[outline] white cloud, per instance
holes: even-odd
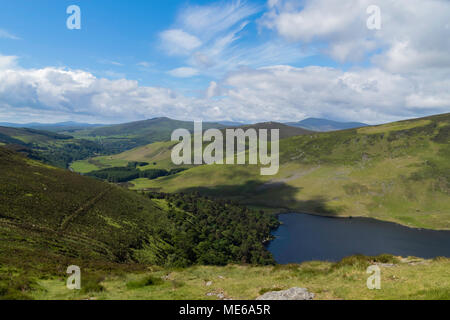
[[[239,110],[241,119],[252,119],[257,120],[261,118],[277,120],[300,119],[306,116],[326,117],[336,119],[361,121],[371,123],[377,123],[428,114],[450,112],[450,72],[445,72],[431,76],[423,72],[418,72],[407,75],[395,74],[376,68],[343,71],[335,68],[317,67],[296,68],[287,66],[275,66],[256,70],[248,70],[235,73],[224,80],[223,87],[232,87],[222,94],[227,96],[226,102],[233,106],[240,105],[246,107]]]
[[[273,64],[285,64],[294,62],[307,55],[300,45],[287,43],[286,41],[278,39],[253,38],[247,42],[245,37],[255,15],[261,12],[264,7],[251,4],[245,1],[226,1],[222,2],[199,6],[199,5],[185,7],[178,15],[174,28],[164,31],[162,35],[177,29],[177,35],[182,33],[184,37],[178,36],[172,38],[186,38],[193,37],[195,45],[181,50],[179,45],[172,44],[182,41],[171,41],[168,36],[161,37],[163,46],[170,54],[185,54],[184,64],[196,69],[202,74],[218,78],[230,71],[236,70],[242,66],[250,66],[256,68]]]
[[[185,55],[194,49],[199,47],[202,43],[197,37],[190,34],[182,30],[178,29],[165,30],[167,31],[162,32],[160,36],[163,42],[163,45],[167,52],[171,54],[180,54]]]
[[[140,86],[137,81],[124,79],[110,80],[96,77],[87,71],[48,67],[40,69],[7,68],[0,71],[0,120],[24,119],[47,122],[58,119],[94,119],[91,121],[129,121],[160,116],[167,116],[179,119],[272,121],[292,121],[312,116],[377,123],[450,111],[450,74],[447,69],[432,73],[418,71],[407,75],[395,74],[376,68],[343,71],[335,68],[313,66],[301,68],[280,65],[256,69],[245,68],[231,73],[220,82],[211,82],[203,97],[189,97],[166,88]]]
[[[7,69],[15,67],[17,63],[17,57],[15,56],[4,56],[0,55],[0,70],[5,69]]]
[[[216,81],[211,81],[209,86],[207,90],[206,89],[206,94],[207,98],[212,98],[220,95],[220,88]]]
[[[277,31],[279,35],[291,41],[298,41],[311,46],[327,44],[323,52],[340,61],[356,61],[361,60],[369,54],[376,54],[372,61],[378,66],[394,72],[405,71],[416,68],[450,67],[450,60],[447,55],[450,50],[450,28],[447,27],[450,14],[450,2],[439,0],[409,0],[405,2],[401,1],[379,0],[375,2],[368,0],[343,1],[339,0],[306,0],[302,1],[281,0],[269,2],[269,10],[261,21],[262,25]],[[367,7],[374,4],[381,8],[381,30],[374,31],[367,28],[366,23],[369,16],[366,12]]]
[[[192,33],[197,34],[206,41],[216,37],[219,34],[228,32],[230,28],[232,28],[246,19],[262,10],[260,6],[253,5],[245,1],[233,0],[229,1],[221,2],[200,6],[199,5],[187,7],[179,15],[177,23],[185,29]]]
[[[181,68],[174,69],[168,72],[171,76],[182,78],[187,78],[195,76],[199,74],[199,71],[196,69],[188,67],[179,67]]]
[[[31,115],[38,115],[35,120],[42,121],[50,121],[55,115],[64,116],[75,119],[88,116],[93,119],[114,120],[134,120],[156,115],[172,114],[181,117],[182,113],[190,108],[189,99],[180,96],[171,90],[163,88],[142,87],[135,81],[123,79],[111,80],[96,77],[90,73],[83,71],[49,67],[41,69],[14,69],[0,70],[0,104],[1,114],[14,114],[15,118],[24,119],[30,119]]]

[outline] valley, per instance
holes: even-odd
[[[140,178],[129,181],[132,190],[157,190],[163,192],[199,192],[204,195],[234,200],[249,206],[280,212],[305,212],[323,215],[347,217],[370,217],[417,228],[450,230],[450,199],[449,192],[450,152],[449,145],[450,113],[421,119],[410,120],[378,126],[323,133],[310,133],[283,138],[280,142],[280,171],[276,176],[266,177],[259,175],[259,167],[208,165],[195,166],[174,176],[167,176],[152,180]],[[115,155],[76,162],[72,165],[81,167],[81,172],[88,173],[91,168],[126,166],[129,161],[143,161],[150,164],[141,169],[160,168],[169,169],[175,167],[170,158],[173,142],[159,142]]]
[[[124,144],[125,152],[111,151],[83,130],[69,133],[53,133],[30,129],[2,129],[2,145],[0,149],[0,195],[3,199],[0,203],[0,297],[6,299],[219,299],[253,299],[265,292],[288,289],[294,284],[308,288],[320,299],[447,299],[449,285],[445,271],[450,259],[437,257],[431,260],[385,254],[309,261],[300,264],[278,265],[267,245],[279,226],[276,213],[300,212],[331,217],[368,217],[397,223],[414,228],[450,230],[449,163],[449,141],[450,113],[436,116],[376,126],[321,133],[304,130],[300,132],[276,123],[256,124],[255,128],[279,128],[283,137],[280,141],[280,172],[275,176],[261,176],[259,166],[241,165],[237,166],[203,165],[176,166],[171,161],[171,151],[176,143],[165,139],[132,148],[136,141]],[[68,143],[90,143],[102,146],[93,153],[80,154],[80,159],[71,162],[71,171],[53,166],[45,154],[57,154],[55,146],[66,150]],[[385,290],[380,293],[364,290],[365,267],[375,262],[383,268]],[[80,265],[84,275],[84,289],[79,292],[65,290],[65,266]],[[426,268],[428,282],[418,281]]]

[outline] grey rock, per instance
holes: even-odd
[[[256,300],[313,300],[314,298],[314,294],[307,291],[309,290],[302,288],[295,287],[290,289],[282,291],[276,291],[268,292],[257,298]]]

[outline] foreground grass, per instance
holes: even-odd
[[[218,299],[217,295],[222,293],[224,298],[245,300],[254,299],[264,292],[282,290],[294,287],[304,287],[315,294],[317,299],[450,299],[450,278],[447,273],[450,268],[450,259],[440,258],[432,260],[392,258],[388,256],[373,258],[356,256],[345,259],[338,263],[318,262],[310,262],[296,265],[256,267],[231,265],[224,267],[196,266],[184,269],[172,270],[150,267],[147,272],[109,276],[100,279],[97,285],[88,284],[92,291],[73,292],[66,289],[64,278],[38,281],[39,288],[31,292],[31,297],[37,299],[138,299],[160,300],[165,299],[184,299],[207,300]],[[381,290],[368,290],[366,284],[367,278],[366,267],[375,261],[384,262],[396,262],[392,264],[379,264],[381,269]]]

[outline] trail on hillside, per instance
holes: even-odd
[[[87,237],[81,234],[66,232],[62,233],[62,232],[54,229],[43,226],[35,225],[37,224],[28,223],[9,217],[0,216],[0,233],[2,228],[2,227],[9,231],[17,228],[19,230],[25,230],[29,232],[37,233],[51,237],[60,236],[69,243],[72,243],[92,248],[96,251],[105,255],[106,256],[113,256],[109,248],[103,243],[92,238]]]
[[[84,205],[78,208],[75,212],[68,216],[63,220],[59,229],[59,231],[65,231],[68,225],[78,217],[78,216],[92,208],[95,204],[103,198],[106,194],[112,190],[112,189],[111,185],[108,188],[93,198]]]

